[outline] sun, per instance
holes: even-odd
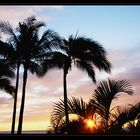
[[[92,128],[96,127],[95,126],[95,124],[94,120],[90,119],[87,119],[86,122],[87,127]]]

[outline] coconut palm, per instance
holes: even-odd
[[[35,73],[39,76],[42,76],[40,64],[40,60],[43,59],[45,53],[49,51],[53,51],[53,49],[58,49],[59,47],[59,41],[61,41],[59,35],[55,32],[51,30],[46,30],[43,34],[41,38],[39,38],[39,36],[38,32],[40,27],[44,26],[44,23],[40,22],[37,21],[34,16],[30,17],[28,19],[21,23],[19,23],[19,27],[18,29],[20,34],[19,35],[20,43],[21,43],[22,57],[23,62],[22,63],[24,68],[23,81],[22,98],[20,112],[18,129],[18,133],[21,134],[22,128],[23,115],[25,98],[25,93],[27,78],[28,74],[27,71],[30,70],[30,72]]]
[[[66,52],[67,56],[63,61],[63,75],[64,93],[65,112],[66,117],[67,131],[68,129],[68,125],[69,121],[67,105],[67,83],[66,78],[69,70],[71,70],[72,64],[72,63],[79,69],[87,73],[94,83],[96,82],[95,75],[94,66],[100,70],[103,70],[107,72],[110,72],[111,65],[109,61],[107,60],[106,56],[106,52],[105,50],[100,44],[93,40],[89,38],[83,37],[74,37],[71,35],[68,40],[64,39],[64,41],[66,48]]]
[[[9,66],[14,67],[16,70],[16,78],[15,95],[14,100],[13,113],[12,122],[11,133],[14,134],[15,129],[16,113],[17,99],[18,93],[19,77],[19,70],[22,63],[21,59],[21,55],[22,51],[20,49],[20,44],[21,44],[17,34],[17,31],[13,29],[9,22],[1,21],[0,24],[0,30],[7,35],[8,35],[7,44],[6,41],[3,45],[2,44],[0,48],[1,56],[2,54],[4,61],[5,59],[5,63],[9,64]]]
[[[106,56],[106,52],[102,46],[98,43],[89,38],[83,37],[74,37],[71,35],[68,40],[64,39],[63,38],[63,42],[61,45],[62,50],[60,51],[56,51],[52,53],[46,54],[44,55],[45,59],[42,63],[42,67],[43,71],[42,70],[43,75],[51,68],[59,68],[59,69],[63,68],[63,82],[64,92],[65,112],[66,117],[67,131],[68,129],[69,119],[68,115],[67,102],[67,83],[66,78],[69,70],[71,70],[73,64],[78,68],[83,71],[87,73],[90,78],[92,78],[93,82],[96,82],[95,75],[94,66],[100,70],[105,70],[106,72],[110,72],[111,65],[109,61],[107,60]]]
[[[0,24],[0,28],[2,32],[8,35],[8,43],[3,43],[5,44],[1,45],[0,51],[2,56],[4,57],[5,63],[9,64],[9,66],[11,66],[15,68],[16,68],[16,80],[15,95],[14,100],[13,113],[12,122],[11,133],[14,134],[15,128],[16,114],[17,98],[18,93],[19,77],[19,70],[22,63],[21,57],[22,51],[20,48],[21,48],[21,43],[19,37],[18,39],[17,31],[14,31],[14,30],[10,24],[9,22],[1,21]]]
[[[110,72],[111,65],[109,61],[107,60],[106,56],[106,52],[102,46],[98,43],[89,38],[83,37],[74,37],[71,35],[68,40],[64,39],[63,40],[64,44],[63,45],[65,48],[66,49],[62,48],[66,51],[58,52],[56,52],[56,53],[52,55],[52,59],[50,59],[55,61],[51,62],[54,64],[55,63],[57,67],[62,68],[63,68],[63,80],[64,94],[65,112],[67,128],[68,131],[69,118],[68,116],[67,101],[67,83],[66,78],[69,70],[71,70],[73,64],[79,69],[87,73],[90,78],[92,78],[92,82],[96,82],[95,75],[94,66],[100,70],[105,70],[106,72]],[[43,63],[43,66],[46,66],[45,63],[47,64],[48,63],[48,59],[47,61]],[[47,70],[47,68],[42,68],[45,70]]]
[[[33,16],[32,16],[23,21],[24,22],[19,22],[19,26],[16,29],[16,33],[10,38],[11,40],[9,41],[13,42],[13,46],[18,48],[18,54],[19,58],[17,58],[19,61],[23,66],[24,71],[23,76],[23,81],[22,96],[20,112],[19,118],[18,133],[19,134],[21,134],[22,128],[23,114],[24,110],[25,94],[26,85],[28,74],[28,69],[31,73],[35,73],[39,76],[42,76],[42,73],[40,65],[40,60],[44,58],[44,54],[49,51],[51,51],[54,49],[58,49],[59,47],[58,43],[60,40],[60,38],[58,34],[52,30],[49,29],[44,32],[40,38],[39,35],[39,28],[46,25],[42,22],[37,21],[35,17]],[[10,35],[10,30],[13,34],[13,30],[10,28],[7,28],[7,31],[6,29],[7,25],[10,27],[10,24],[6,22],[1,22],[1,26],[3,26],[2,31],[8,32]]]
[[[7,64],[13,68],[17,70],[16,75],[16,80],[15,93],[14,100],[13,113],[12,122],[11,133],[14,134],[15,128],[16,111],[17,99],[18,90],[19,80],[19,71],[21,63],[20,60],[20,56],[21,56],[19,52],[19,48],[18,45],[14,45],[15,46],[11,45],[14,43],[12,42],[10,44],[2,42],[0,42],[1,43],[0,52],[1,56],[3,60]],[[12,40],[12,38],[16,38],[14,39],[16,43],[17,44],[19,44],[18,40],[14,32],[13,31],[12,27],[10,25],[10,24],[2,22],[1,24],[0,22],[0,28],[5,28],[5,32],[7,33],[8,32],[10,36],[10,38],[9,40],[13,41]],[[9,28],[11,28],[11,29],[10,31]],[[7,31],[9,30],[9,32]]]

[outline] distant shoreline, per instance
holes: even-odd
[[[47,134],[48,131],[46,130],[26,130],[21,133],[23,134]],[[11,134],[11,131],[0,131],[0,134]]]

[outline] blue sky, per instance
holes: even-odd
[[[140,7],[138,6],[67,6],[62,10],[60,11],[55,13],[52,9],[48,11],[56,18],[52,21],[51,20],[49,25],[48,23],[48,27],[52,28],[58,31],[61,35],[66,37],[70,34],[76,34],[76,32],[79,28],[79,34],[82,35],[88,36],[99,41],[108,47],[123,47],[128,46],[130,42],[135,43],[137,43],[139,38],[140,32],[140,27],[139,29],[140,21],[139,15],[140,11]],[[47,16],[47,11],[45,12],[42,11],[42,13],[46,13]]]
[[[78,36],[82,35],[90,38],[94,40],[99,42],[106,50],[108,54],[107,56],[112,64],[112,71],[111,75],[96,70],[96,75],[97,81],[105,80],[109,77],[118,80],[124,79],[129,80],[132,82],[134,89],[134,95],[130,96],[126,95],[121,95],[119,99],[113,103],[116,105],[126,105],[129,103],[136,103],[140,98],[140,92],[139,94],[140,86],[140,61],[140,6],[82,6],[78,5],[66,6],[49,6],[46,5],[42,6],[0,6],[0,19],[2,20],[9,21],[15,28],[18,24],[18,22],[23,20],[29,16],[35,15],[37,19],[46,23],[46,27],[41,28],[41,33],[47,28],[52,29],[57,32],[63,37],[67,38],[71,34],[75,35],[78,29]],[[49,126],[50,113],[53,108],[53,102],[59,101],[59,97],[63,99],[63,85],[62,87],[63,80],[62,76],[63,76],[62,70],[57,70],[48,73],[43,79],[39,79],[34,76],[30,74],[28,79],[25,109],[24,116],[24,129],[38,129],[36,124],[40,124],[40,129],[46,129],[47,126]],[[74,96],[75,97],[82,97],[86,102],[91,97],[95,86],[86,74],[84,74],[80,71],[73,67],[73,70],[69,72],[68,79],[68,97]],[[0,91],[3,94],[0,94],[0,117],[1,115],[0,122],[1,125],[0,130],[10,130],[12,108],[13,102],[10,96]],[[18,106],[20,105],[21,90],[21,86],[20,87],[19,91]],[[1,35],[4,41],[6,36]],[[21,80],[19,85],[22,85],[22,81]]]

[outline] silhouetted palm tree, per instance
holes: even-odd
[[[19,78],[19,71],[21,63],[20,61],[21,59],[20,60],[21,55],[19,48],[19,41],[12,28],[8,22],[7,23],[5,22],[1,22],[0,24],[0,28],[2,28],[2,31],[10,35],[9,38],[9,40],[10,44],[2,42],[1,41],[0,53],[2,57],[3,55],[3,58],[1,59],[5,60],[5,63],[14,68],[16,68],[16,82],[15,91],[14,102],[13,113],[12,122],[11,133],[14,134],[15,128],[16,113],[17,97],[18,92]],[[12,45],[13,44],[15,45]]]
[[[121,93],[126,93],[130,95],[134,94],[133,93],[132,87],[130,83],[126,80],[121,80],[117,81],[108,79],[108,81],[103,81],[98,84],[96,89],[95,90],[93,94],[93,99],[90,100],[90,104],[93,104],[94,108],[96,108],[96,112],[101,116],[102,120],[102,125],[104,122],[103,128],[106,133],[108,130],[109,121],[111,112],[110,113],[111,109],[110,107],[112,102],[112,101],[118,97],[118,93],[123,92]]]
[[[20,64],[22,64],[24,69],[23,80],[22,98],[19,119],[18,133],[20,134],[22,129],[22,124],[24,108],[25,92],[26,85],[27,79],[27,70],[30,70],[31,73],[35,73],[39,76],[41,76],[43,75],[42,70],[39,64],[40,64],[40,60],[44,59],[44,54],[47,54],[45,53],[51,51],[54,49],[58,49],[59,47],[58,42],[60,41],[59,37],[60,38],[58,34],[52,30],[46,30],[40,38],[39,35],[39,28],[46,25],[42,22],[38,22],[34,16],[32,16],[23,21],[24,22],[19,22],[19,26],[15,29],[17,30],[14,34],[14,31],[8,22],[1,22],[0,25],[1,29],[4,33],[8,33],[10,36],[10,40],[9,38],[10,44],[12,41],[12,45],[13,45],[16,52],[14,57],[16,57],[17,66],[18,68],[17,73],[19,72],[19,68]],[[12,132],[14,131],[13,128],[13,124],[12,127]],[[13,117],[15,120],[15,115]],[[16,124],[14,123],[13,123],[14,125]],[[18,77],[18,73],[17,76]],[[18,82],[18,78],[17,79]]]
[[[61,43],[61,46],[62,50],[60,51],[55,51],[44,54],[45,60],[43,60],[42,65],[42,69],[43,69],[42,73],[43,75],[50,69],[55,68],[59,68],[59,69],[63,68],[63,77],[64,93],[65,111],[67,128],[68,131],[68,121],[69,123],[67,104],[67,87],[66,78],[69,70],[71,70],[72,63],[78,68],[86,72],[91,79],[92,77],[93,82],[96,82],[95,77],[94,66],[100,70],[105,70],[106,72],[110,72],[111,65],[109,61],[107,60],[106,56],[106,52],[102,46],[96,42],[91,39],[83,37],[76,37],[70,36],[68,40],[64,39],[63,38],[63,43]]]
[[[45,26],[45,24],[41,22],[38,22],[34,16],[27,18],[25,21],[21,22],[19,22],[19,26],[17,28],[17,35],[18,43],[20,43],[15,45],[18,45],[20,54],[20,61],[23,66],[24,71],[23,78],[22,96],[21,103],[20,113],[19,117],[18,134],[21,134],[22,128],[23,114],[24,110],[25,94],[26,85],[28,73],[28,69],[31,73],[35,73],[39,76],[42,76],[41,71],[42,71],[40,65],[40,60],[44,58],[44,56],[43,56],[46,52],[47,51],[52,51],[52,49],[57,49],[59,48],[58,41],[60,40],[58,34],[55,32],[51,30],[46,30],[40,38],[39,35],[39,31],[40,27]]]
[[[35,72],[38,76],[42,76],[40,66],[39,64],[40,60],[46,52],[46,51],[50,51],[55,48],[58,48],[57,40],[58,42],[59,38],[59,37],[57,33],[51,30],[49,30],[45,31],[41,38],[39,40],[38,33],[40,27],[44,26],[44,23],[41,22],[37,22],[34,16],[29,18],[24,22],[23,23],[19,23],[19,29],[20,35],[19,35],[22,47],[21,46],[22,53],[23,51],[22,57],[24,69],[23,82],[22,100],[21,105],[19,120],[18,133],[20,134],[22,130],[22,124],[24,107],[25,95],[25,91],[27,79],[27,70],[29,70],[33,73]]]
[[[105,50],[100,44],[93,40],[89,38],[83,37],[74,37],[71,35],[68,40],[64,39],[64,41],[66,48],[66,52],[67,56],[63,61],[63,69],[64,73],[63,78],[64,90],[64,94],[65,112],[66,117],[67,131],[68,129],[68,124],[69,122],[67,104],[67,85],[66,78],[69,70],[71,69],[72,63],[79,69],[87,73],[89,77],[94,81],[92,82],[96,82],[95,75],[94,66],[100,70],[105,70],[106,72],[110,72],[111,65],[109,61],[107,60],[106,56],[106,52]]]

